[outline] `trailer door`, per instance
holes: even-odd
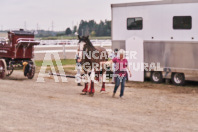
[[[140,38],[136,37],[132,37],[126,40],[126,44],[127,58],[129,63],[129,67],[132,73],[132,77],[130,78],[129,76],[129,81],[135,81],[144,82],[144,57],[143,40]]]

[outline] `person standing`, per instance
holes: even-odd
[[[76,73],[77,84],[78,86],[82,86],[81,82],[80,84],[81,80],[81,68],[82,70],[81,65],[81,60],[79,56],[79,53],[77,53],[76,56],[76,65],[77,75]]]
[[[117,91],[117,90],[121,83],[120,98],[123,98],[124,94],[125,85],[127,74],[127,69],[129,72],[131,78],[132,75],[130,69],[128,67],[128,63],[127,59],[124,58],[125,52],[122,48],[119,52],[118,58],[115,58],[111,60],[106,62],[102,62],[102,64],[115,63],[115,85],[112,97],[115,97],[115,95]]]
[[[112,80],[112,84],[115,84],[115,78],[116,80],[115,73],[115,63],[113,63],[112,66],[112,73],[113,71]],[[113,60],[115,58],[117,58],[118,51],[117,47],[115,50],[114,48],[114,52],[108,57]]]

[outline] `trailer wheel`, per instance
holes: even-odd
[[[163,79],[162,74],[162,72],[156,72],[158,71],[154,72],[151,72],[151,78],[152,82],[157,83],[162,83]]]
[[[185,75],[182,73],[173,73],[171,79],[173,83],[174,84],[178,86],[182,86],[185,85]]]
[[[6,77],[7,67],[6,63],[4,59],[0,59],[0,79],[4,79]]]

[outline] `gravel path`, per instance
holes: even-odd
[[[126,131],[130,132],[135,131],[171,131],[175,132],[180,131],[198,131],[198,93],[185,94],[177,93],[166,90],[141,88],[138,84],[131,87],[126,87],[124,99],[118,99],[119,92],[117,93],[116,98],[111,98],[113,86],[107,88],[108,94],[99,94],[100,87],[96,85],[96,92],[94,97],[84,96],[80,95],[80,92],[84,87],[77,87],[73,79],[69,79],[67,83],[55,83],[53,78],[45,78],[45,83],[36,83],[36,77],[32,80],[28,80],[22,76],[22,74],[17,71],[8,79],[0,80],[0,132],[77,132],[85,131],[96,132],[107,131],[112,132],[121,132]]]

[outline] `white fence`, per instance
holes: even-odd
[[[40,43],[40,45],[77,45],[78,44],[78,40],[41,40]],[[111,40],[92,40],[90,41],[94,44],[111,44]]]
[[[78,41],[74,40],[75,41],[67,40],[67,42],[62,40],[51,40],[43,41],[42,39],[41,44],[42,45],[35,46],[35,50],[34,53],[37,54],[54,53],[63,53],[64,58],[66,58],[66,54],[71,53],[75,53],[77,52],[78,44],[77,46]],[[106,47],[106,49],[108,52],[112,52],[111,48],[112,44],[112,42],[108,40],[100,40],[94,41],[92,40],[93,45],[95,46]],[[66,43],[68,42],[72,42],[70,44]],[[45,42],[45,46],[44,44]]]

